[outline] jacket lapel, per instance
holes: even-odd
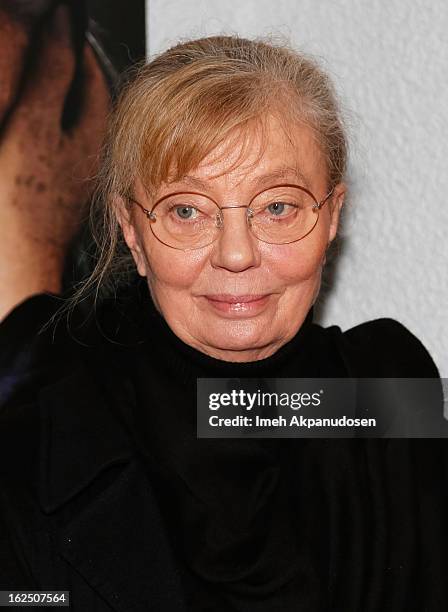
[[[41,415],[41,441],[38,490],[40,506],[53,524],[58,548],[61,554],[109,604],[116,611],[183,610],[179,573],[173,559],[164,524],[144,468],[140,461],[126,432],[108,409],[104,399],[84,366],[80,365],[71,375],[42,390],[39,399]]]

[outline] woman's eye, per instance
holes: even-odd
[[[269,213],[275,216],[284,216],[292,211],[294,207],[293,206],[283,202],[275,202],[267,206],[267,209]]]
[[[176,214],[180,219],[187,220],[194,219],[195,217],[194,213],[196,212],[197,214],[197,210],[193,207],[184,205],[185,206],[175,206],[174,209],[176,213]]]

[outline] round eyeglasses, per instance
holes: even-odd
[[[333,193],[334,188],[320,201],[305,187],[292,184],[280,184],[257,193],[247,205],[220,207],[217,202],[208,196],[197,192],[177,192],[168,194],[157,200],[150,211],[132,197],[127,196],[130,201],[138,205],[149,219],[151,231],[159,241],[169,247],[181,250],[191,250],[205,247],[215,241],[224,225],[223,210],[233,208],[246,208],[246,218],[251,231],[257,239],[270,244],[287,244],[300,240],[309,234],[316,226],[321,208]]]

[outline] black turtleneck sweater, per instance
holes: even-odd
[[[112,369],[108,368],[108,388],[113,377],[127,377],[131,402],[118,401],[115,392],[110,405],[133,436],[159,500],[183,578],[188,610],[199,612],[329,611],[334,610],[365,612],[448,609],[446,514],[448,510],[445,440],[332,439],[198,439],[196,433],[196,378],[201,377],[253,378],[276,377],[438,377],[437,369],[421,343],[400,324],[387,318],[369,322],[343,333],[337,326],[325,329],[312,322],[312,309],[297,334],[272,356],[255,362],[235,363],[217,360],[185,344],[173,332],[155,308],[145,287],[131,314],[125,309],[119,324],[113,319],[118,339],[132,323],[140,340],[129,342],[127,349],[117,344]]]
[[[312,310],[295,337],[267,359],[246,363],[232,363],[213,359],[180,341],[155,308],[144,284],[128,299],[101,313],[102,341],[93,348],[77,348],[93,379],[107,398],[107,407],[130,434],[150,484],[155,490],[182,579],[187,610],[197,612],[337,611],[352,612],[437,612],[448,609],[448,539],[446,518],[448,514],[447,447],[445,439],[198,439],[196,435],[196,378],[201,377],[255,378],[282,377],[438,377],[437,368],[421,343],[400,324],[387,318],[369,322],[343,333],[338,327],[323,328],[312,322]],[[43,349],[26,347],[28,364],[35,350],[41,365],[30,378],[18,377],[4,364],[8,395],[25,379],[27,388],[20,389],[20,398],[33,396],[42,381]],[[36,302],[43,306],[43,296],[37,296],[11,314],[0,329],[3,340],[12,340]],[[73,352],[62,339],[65,356]],[[25,359],[17,358],[8,362],[23,365]],[[136,526],[147,531],[153,524]]]

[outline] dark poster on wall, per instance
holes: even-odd
[[[145,0],[112,1],[104,0],[0,0],[0,321],[21,301],[31,295],[45,291],[60,293],[88,274],[92,263],[88,253],[92,240],[89,234],[88,219],[101,147],[112,99],[119,88],[120,77],[129,66],[145,57]]]

